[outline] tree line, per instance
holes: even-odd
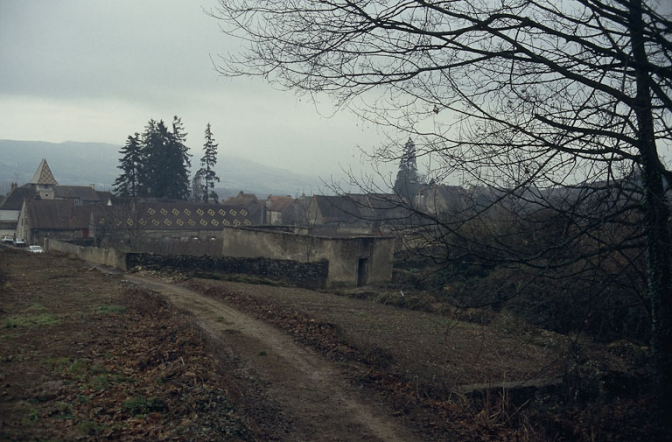
[[[220,180],[214,169],[217,162],[217,144],[212,133],[210,122],[206,125],[203,155],[200,160],[201,167],[197,170],[190,185],[189,169],[191,165],[191,155],[186,144],[187,134],[179,116],[174,116],[170,127],[162,120],[150,119],[141,135],[137,132],[128,136],[125,146],[119,151],[121,155],[119,168],[121,172],[114,184],[115,195],[122,197],[141,197],[177,200],[218,201],[218,196],[214,189],[214,184]]]

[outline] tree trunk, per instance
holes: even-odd
[[[648,290],[651,304],[652,322],[652,335],[651,346],[655,375],[655,385],[664,421],[672,415],[672,249],[670,229],[669,211],[666,200],[664,182],[655,141],[655,133],[650,90],[651,82],[650,74],[641,66],[645,66],[648,60],[643,32],[642,9],[641,0],[633,0],[631,4],[631,14],[630,21],[633,56],[636,63],[641,68],[636,68],[637,95],[635,99],[634,108],[637,117],[639,149],[642,159],[642,176],[644,195],[644,226],[646,237],[646,251]]]

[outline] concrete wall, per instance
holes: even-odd
[[[44,242],[45,251],[58,251],[76,256],[81,259],[93,263],[109,266],[123,270],[128,270],[126,253],[121,252],[115,249],[109,248],[84,247],[53,239],[46,238]]]
[[[226,228],[223,237],[223,245],[222,254],[226,256],[245,258],[257,258],[286,259],[308,263],[326,259],[329,263],[327,287],[350,287],[367,284],[379,284],[391,281],[393,261],[394,243],[393,238],[373,237],[333,238],[299,235],[290,233],[266,231],[252,228]]]

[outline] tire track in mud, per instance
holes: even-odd
[[[318,440],[352,442],[361,441],[410,442],[418,440],[410,431],[402,427],[391,417],[364,398],[344,380],[334,365],[312,351],[293,342],[292,338],[263,322],[255,319],[219,301],[174,284],[147,279],[134,275],[124,275],[126,280],[139,286],[162,294],[174,305],[193,314],[202,328],[229,348],[266,386],[268,395],[278,404],[292,423],[292,432],[282,439],[289,441],[314,441]]]

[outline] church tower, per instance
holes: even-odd
[[[28,184],[35,189],[37,195],[42,199],[54,199],[54,186],[58,185],[45,159],[42,160],[35,174]]]

